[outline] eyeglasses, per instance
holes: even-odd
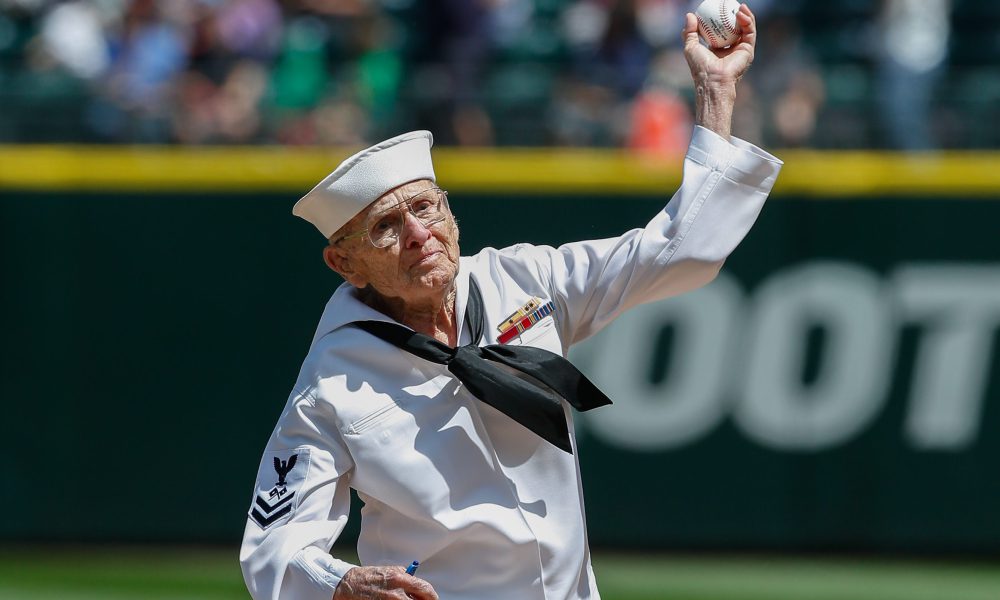
[[[420,192],[387,209],[369,215],[365,221],[366,227],[361,230],[348,234],[338,239],[334,243],[366,236],[375,248],[388,248],[399,239],[404,226],[405,214],[402,208],[404,204],[411,214],[426,228],[443,221],[450,211],[447,200],[447,192],[435,187]]]

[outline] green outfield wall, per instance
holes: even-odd
[[[577,422],[592,544],[683,549],[848,550],[1000,553],[1000,351],[1000,185],[997,155],[924,157],[792,154],[785,181],[715,283],[690,295],[638,308],[574,350],[573,357],[617,402]],[[339,281],[322,264],[320,235],[288,213],[294,200],[341,154],[329,151],[294,157],[244,150],[175,153],[170,150],[126,151],[0,147],[0,398],[3,408],[0,540],[235,541],[243,527],[260,452],[289,392],[325,301]],[[645,223],[665,203],[677,182],[678,166],[598,153],[574,153],[564,163],[543,154],[449,154],[438,168],[461,225],[464,252],[525,241],[548,244],[610,236]],[[535,189],[507,172],[521,168],[527,182],[548,182]],[[239,160],[260,167],[240,175]],[[478,184],[473,169],[480,169],[491,185]]]

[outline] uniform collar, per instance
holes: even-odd
[[[322,338],[344,326],[357,321],[371,320],[376,321],[395,322],[386,315],[370,307],[359,299],[359,290],[350,284],[345,282],[337,288],[325,307],[312,341],[313,346]],[[459,270],[456,280],[457,289],[456,298],[457,329],[460,334],[463,330],[469,290],[469,280],[468,261],[466,257],[460,257]]]

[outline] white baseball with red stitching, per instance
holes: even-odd
[[[698,7],[696,11],[699,33],[711,48],[723,48],[736,43],[739,39],[741,31],[736,19],[736,15],[741,4],[734,0],[704,0]]]

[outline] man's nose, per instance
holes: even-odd
[[[423,224],[411,211],[407,210],[403,212],[403,227],[402,234],[405,248],[418,248],[428,241],[432,235],[428,227]]]

